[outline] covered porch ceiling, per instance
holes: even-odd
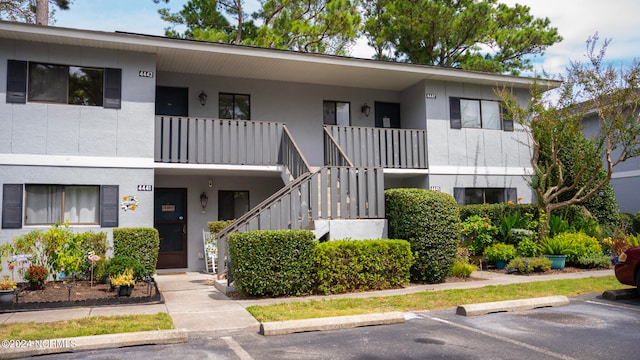
[[[424,80],[460,82],[498,87],[519,88],[528,89],[533,82],[531,78],[509,76],[429,66],[324,55],[214,43],[118,32],[114,33],[42,26],[0,21],[0,38],[41,43],[156,54],[156,71],[195,74],[206,76],[221,76],[348,87],[400,91]],[[556,87],[559,83],[555,81],[545,81],[549,87]]]

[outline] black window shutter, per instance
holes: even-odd
[[[3,184],[2,209],[2,229],[18,229],[22,227],[22,215],[23,193],[23,184]]]
[[[465,205],[465,188],[454,188],[454,197],[458,205]]]
[[[450,127],[456,129],[460,129],[462,128],[461,119],[460,98],[455,97],[451,97],[449,98],[450,106]]]
[[[506,188],[505,192],[506,194],[507,202],[511,200],[514,204],[517,203],[517,188]]]
[[[7,73],[7,80],[6,103],[26,103],[27,79],[27,61],[8,60]]]
[[[104,108],[121,109],[121,93],[122,71],[121,69],[105,68],[104,95],[104,100],[103,104]]]
[[[508,114],[505,108],[501,104],[500,108],[501,116],[503,124],[503,130],[513,132],[514,130],[514,125],[513,120],[508,118]]]
[[[100,215],[101,221],[101,227],[118,227],[119,203],[119,185],[101,185],[101,211]]]

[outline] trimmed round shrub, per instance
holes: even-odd
[[[113,231],[113,245],[114,256],[128,256],[137,259],[144,267],[146,272],[151,275],[155,274],[159,250],[159,232],[154,228],[115,228]]]
[[[231,259],[231,267],[234,275],[236,287],[240,293],[251,296],[284,296],[288,295],[297,296],[310,293],[313,288],[313,260],[316,243],[314,234],[307,230],[259,230],[240,233],[231,233],[229,237],[229,255]]]
[[[116,256],[107,261],[105,266],[104,275],[106,277],[114,277],[118,275],[123,273],[127,269],[132,269],[136,280],[141,280],[144,276],[146,272],[144,266],[136,259],[132,257],[126,256]],[[102,280],[101,278],[96,280]]]
[[[315,249],[314,260],[316,291],[323,294],[340,293],[352,291],[380,290],[404,286],[408,285],[410,278],[410,268],[413,263],[413,255],[410,249],[410,244],[404,240],[381,240],[341,240],[329,241],[318,244]]]
[[[458,205],[451,195],[440,192],[422,189],[387,189],[385,193],[385,208],[390,238],[408,240],[416,257],[416,261],[411,269],[411,280],[420,282],[437,283],[444,281],[451,267],[457,251],[457,246],[460,240],[460,221]]]

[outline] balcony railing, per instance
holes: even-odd
[[[407,169],[428,169],[427,152],[427,130],[378,128],[343,126],[328,126],[324,128],[333,138],[338,145],[355,166],[377,167]],[[325,150],[325,157],[327,156],[327,150]],[[325,163],[331,159],[325,159]]]
[[[284,154],[280,154],[283,141],[284,124],[272,122],[228,120],[164,116],[157,116],[155,128],[155,162],[203,164],[262,165],[275,165],[282,164]]]

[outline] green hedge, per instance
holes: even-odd
[[[212,234],[217,234],[221,230],[226,227],[230,225],[235,221],[233,220],[220,220],[218,221],[211,221],[207,223],[209,231]]]
[[[157,230],[153,228],[115,228],[113,231],[114,256],[127,256],[137,259],[144,267],[146,272],[150,275],[155,275],[159,249],[159,235]]]
[[[315,249],[314,260],[316,291],[324,294],[341,293],[355,291],[380,290],[404,286],[409,283],[410,273],[410,268],[414,261],[409,242],[402,240],[341,240],[325,242],[318,244]]]
[[[457,246],[460,240],[460,221],[458,205],[452,196],[444,193],[422,189],[390,189],[385,191],[385,209],[388,222],[390,238],[408,240],[411,245],[411,249],[416,255],[416,261],[411,269],[411,280],[418,281],[436,283],[444,281],[451,267],[457,251]]]
[[[311,292],[312,288],[313,268],[313,255],[316,242],[313,233],[307,230],[289,230],[267,231],[262,230],[242,233],[232,233],[229,237],[229,254],[232,260],[231,265],[235,280],[236,287],[240,293],[251,296],[276,296],[301,295]]]

